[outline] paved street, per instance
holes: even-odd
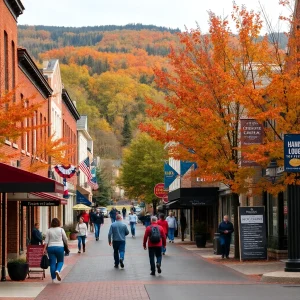
[[[80,258],[63,280],[62,284],[48,284],[35,300],[69,300],[118,299],[143,300],[149,299],[154,300],[169,299],[178,300],[185,299],[188,294],[190,299],[217,300],[215,299],[246,300],[260,299],[285,300],[299,299],[300,286],[267,285],[257,282],[253,279],[222,265],[212,264],[204,260],[200,256],[188,251],[179,245],[168,243],[167,254],[163,259],[162,274],[155,277],[150,276],[150,268],[146,251],[142,247],[143,226],[138,225],[137,235],[136,239],[128,238],[125,259],[125,269],[113,269],[112,249],[107,244],[107,236],[110,220],[105,219],[106,223],[101,232],[100,241],[96,242],[90,238],[87,249],[87,253],[81,254]]]

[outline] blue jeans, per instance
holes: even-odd
[[[162,246],[161,251],[162,253],[166,253],[166,248]]]
[[[136,223],[134,222],[130,222],[131,233],[134,237],[135,235],[135,231]]]
[[[96,224],[95,222],[94,226],[95,230],[95,236],[96,240],[98,237],[99,239],[100,231],[101,224]]]
[[[162,256],[161,247],[148,247],[149,257],[151,269],[151,271],[155,273],[155,256],[156,258],[156,263],[161,265],[162,260]]]
[[[144,226],[146,227],[150,226],[150,222],[149,221],[145,221]]]
[[[57,278],[55,273],[56,271],[61,272],[64,262],[64,247],[62,246],[51,246],[47,249],[49,260],[51,277],[53,279]]]
[[[112,223],[116,222],[116,218],[115,217],[111,217],[111,223]]]
[[[117,266],[119,265],[119,261],[120,259],[124,260],[125,252],[125,241],[113,241],[114,257],[115,262],[115,266]]]
[[[174,241],[174,238],[175,228],[169,228],[168,231],[168,236],[169,240]]]
[[[77,236],[78,240],[78,248],[80,252],[81,248],[81,244],[82,242],[84,249],[85,247],[85,242],[86,236]]]
[[[227,258],[229,255],[230,249],[231,235],[229,234],[225,235],[225,234],[221,235],[220,236],[220,243],[221,247],[222,257],[226,256]]]

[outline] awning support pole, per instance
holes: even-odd
[[[2,215],[1,217],[2,221],[2,260],[1,277],[1,281],[6,281],[6,270],[5,266],[6,258],[6,193],[2,193]]]

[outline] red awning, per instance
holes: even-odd
[[[59,197],[58,196],[47,193],[39,192],[31,192],[33,193],[29,193],[31,194],[38,197],[43,199],[55,201],[59,201],[59,203],[63,205],[67,205],[67,203],[68,203],[66,199]]]
[[[43,192],[58,193],[63,194],[64,191],[63,184],[51,179],[14,167],[8,165],[0,162],[0,192],[12,193],[33,192]]]

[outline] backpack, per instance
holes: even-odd
[[[149,226],[151,227],[151,231],[149,236],[149,240],[154,244],[158,244],[160,242],[161,238],[161,234],[159,229],[158,226]]]

